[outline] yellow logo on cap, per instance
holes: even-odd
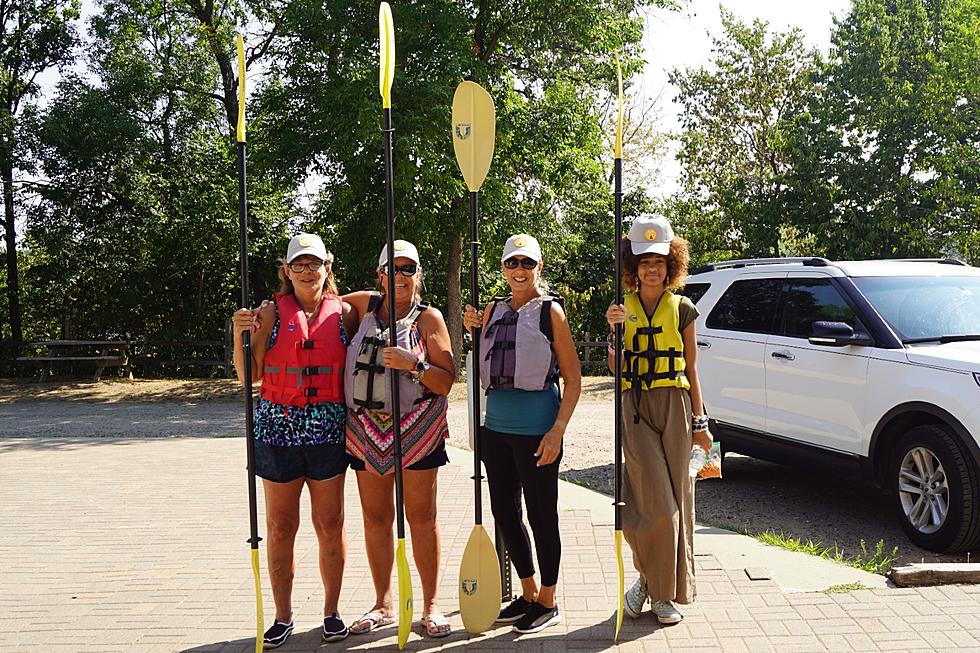
[[[517,247],[525,247],[527,243],[526,239],[522,238],[519,238],[515,239],[514,244]]]
[[[401,242],[397,242],[394,246],[394,251],[398,252],[399,251],[403,251],[407,248],[405,244]]]
[[[312,239],[308,237],[302,237],[298,240],[300,247],[309,247],[313,245]]]
[[[658,234],[655,228],[648,228],[644,233],[645,239],[649,241],[654,241],[658,240]]]

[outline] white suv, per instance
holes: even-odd
[[[731,260],[699,268],[689,277],[684,293],[697,303],[699,366],[707,412],[724,449],[778,462],[830,468],[833,472],[873,479],[892,495],[901,524],[914,544],[942,553],[980,548],[980,269],[952,260],[832,262],[821,258]]]

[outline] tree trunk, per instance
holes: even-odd
[[[12,357],[16,357],[19,353],[19,349],[23,338],[21,320],[21,311],[19,301],[19,289],[15,232],[12,177],[12,162],[8,159],[0,162],[3,190],[4,216],[7,275],[7,291],[10,317],[9,322],[11,330],[13,351]]]
[[[457,379],[461,378],[465,367],[462,351],[463,345],[462,339],[463,329],[462,315],[461,278],[462,254],[464,240],[462,235],[454,235],[450,243],[448,260],[446,286],[447,290],[447,304],[445,316],[448,330],[450,335],[453,356],[456,363]]]

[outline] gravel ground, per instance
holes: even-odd
[[[928,561],[965,562],[966,555],[939,555],[913,547],[899,527],[890,500],[875,486],[731,454],[724,461],[724,479],[698,482],[697,520],[701,523],[760,533],[768,529],[793,537],[839,547],[849,558],[859,554],[862,539],[872,548],[880,540],[899,549],[897,563]],[[0,382],[0,437],[27,437],[50,438],[81,437],[140,438],[151,437],[237,437],[244,431],[240,393],[231,380],[211,381],[153,381],[59,384]],[[611,381],[590,378],[566,436],[561,472],[564,479],[613,495],[613,410]],[[469,449],[465,389],[459,386],[452,392],[449,417],[452,445]]]

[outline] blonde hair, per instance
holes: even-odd
[[[280,283],[278,294],[283,295],[290,294],[294,294],[294,290],[293,285],[285,271],[287,264],[285,259],[279,259],[277,273]],[[332,268],[332,264],[334,260],[334,255],[328,251],[327,258],[323,263],[328,266],[326,279],[322,289],[326,294],[339,295]]]

